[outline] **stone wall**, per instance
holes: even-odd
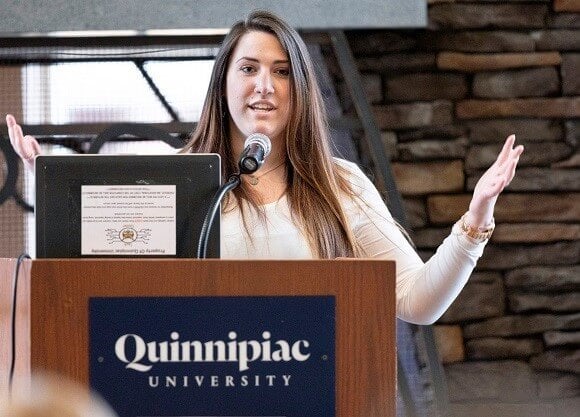
[[[506,136],[513,133],[525,147],[515,179],[497,203],[495,232],[468,285],[435,328],[448,379],[453,415],[486,416],[539,415],[576,416],[580,407],[580,100],[580,1],[492,1],[431,1],[429,5],[429,29],[408,31],[355,31],[347,33],[387,149],[391,155],[397,183],[404,197],[414,240],[426,260],[449,232],[451,226],[466,210],[476,181],[495,158]],[[346,94],[342,99],[347,112],[354,111]],[[337,73],[338,91],[346,91]]]

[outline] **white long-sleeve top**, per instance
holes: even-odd
[[[356,197],[342,196],[342,203],[355,236],[367,258],[396,260],[396,300],[397,316],[403,320],[418,324],[430,324],[437,320],[455,299],[468,280],[478,259],[482,254],[485,243],[479,243],[460,233],[458,226],[454,226],[451,233],[443,242],[432,257],[425,264],[404,236],[374,185],[355,164],[337,158],[336,162],[347,169]],[[300,227],[293,222],[287,197],[283,196],[279,201],[263,206],[266,216],[266,223],[252,210],[246,210],[246,219],[252,238],[247,235],[239,209],[235,208],[221,215],[221,259],[315,259],[314,255]]]

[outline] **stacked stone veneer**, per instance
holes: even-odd
[[[426,260],[449,232],[451,226],[467,209],[472,191],[483,170],[493,162],[506,136],[514,132],[525,148],[516,177],[496,205],[496,230],[468,285],[435,328],[448,379],[453,415],[486,416],[539,415],[580,416],[580,150],[580,1],[487,1],[429,1],[429,29],[408,31],[359,31],[347,33],[385,144],[392,158],[397,183],[404,197],[415,243]],[[353,111],[345,93],[343,101],[347,111]]]

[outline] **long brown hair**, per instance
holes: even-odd
[[[208,91],[199,123],[184,151],[218,153],[222,156],[223,176],[227,178],[238,171],[236,157],[233,153],[228,130],[229,122],[225,85],[226,74],[231,56],[240,38],[250,31],[261,31],[275,35],[288,56],[290,63],[290,117],[285,134],[287,161],[287,196],[294,219],[301,227],[307,238],[310,247],[318,258],[346,257],[358,255],[360,251],[355,239],[340,201],[340,194],[354,195],[344,174],[344,170],[333,161],[330,146],[329,132],[325,108],[315,74],[314,67],[306,46],[297,32],[279,17],[267,11],[257,11],[250,14],[245,20],[237,22],[226,37],[216,58]],[[238,202],[247,201],[257,210],[259,205],[256,197],[243,186],[234,190],[234,195]],[[239,204],[241,209],[243,214],[243,204]]]

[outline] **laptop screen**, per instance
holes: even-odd
[[[221,182],[220,156],[216,154],[178,154],[174,155],[74,155],[40,156],[36,158],[36,203],[35,207],[36,223],[36,258],[121,257],[164,257],[195,258],[200,232],[211,201]],[[215,218],[207,248],[207,258],[219,258],[219,216]]]

